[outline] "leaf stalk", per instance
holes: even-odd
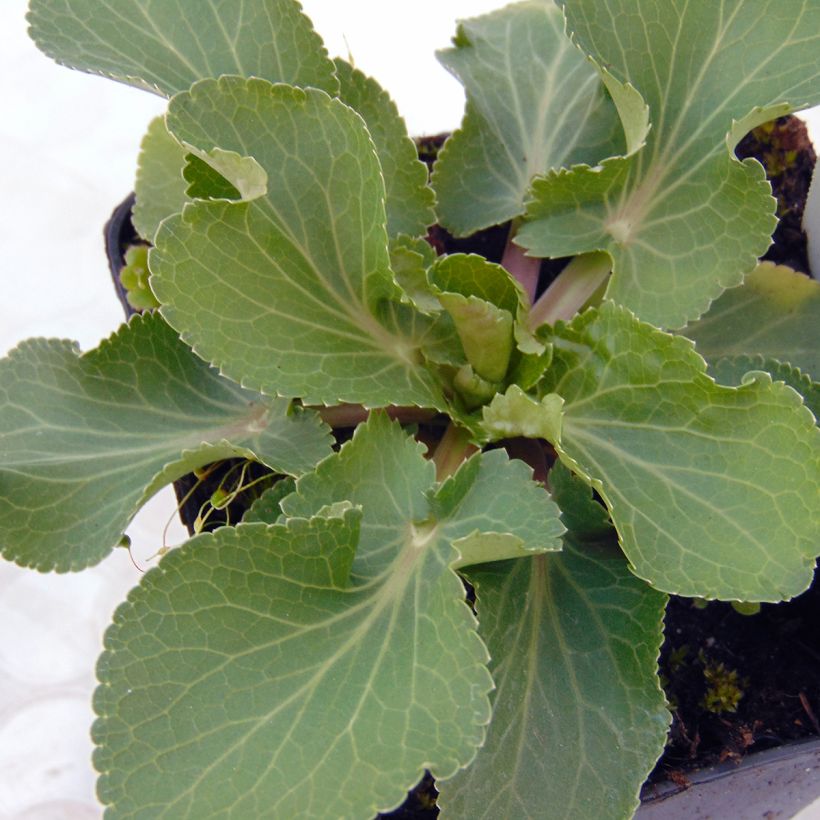
[[[505,268],[522,286],[529,298],[529,304],[533,303],[538,285],[541,262],[541,258],[525,256],[525,250],[513,242],[517,229],[515,221],[511,227],[500,265]]]
[[[558,320],[568,321],[577,314],[595,293],[611,271],[611,257],[606,252],[591,252],[577,256],[569,262],[534,305],[530,313],[530,329],[534,331],[543,324],[554,325]]]
[[[436,477],[439,482],[443,481],[454,473],[464,461],[480,449],[470,442],[470,433],[466,429],[450,422],[432,457],[434,463],[436,467]]]

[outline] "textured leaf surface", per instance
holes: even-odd
[[[427,273],[436,260],[436,253],[425,239],[400,235],[390,242],[390,262],[396,282],[404,292],[403,300],[415,306],[417,310],[430,315],[440,312],[442,307],[428,280]]]
[[[207,161],[214,148],[253,159],[268,177],[267,193],[248,202],[197,201],[163,224],[151,256],[152,284],[168,320],[199,353],[237,381],[267,393],[301,397],[309,403],[415,404],[443,407],[444,400],[432,376],[421,366],[424,345],[437,343],[434,323],[397,301],[402,296],[390,272],[384,208],[384,184],[375,150],[362,121],[351,109],[320,91],[298,89],[254,79],[224,78],[204,81],[171,100],[167,121],[172,133]]]
[[[141,504],[160,487],[196,467],[231,456],[256,457],[278,471],[297,474],[309,470],[331,450],[329,432],[312,413],[289,414],[287,401],[264,398],[218,376],[187,348],[157,314],[136,317],[100,347],[82,356],[73,343],[53,340],[32,340],[19,345],[0,365],[0,540],[4,557],[41,570],[77,570],[102,560],[110,551]]]
[[[156,117],[151,123],[141,143],[135,187],[136,200],[133,212],[133,223],[138,233],[148,241],[152,241],[160,222],[168,216],[181,211],[184,205],[189,199],[186,193],[188,182],[183,178],[186,150],[168,133],[163,117]]]
[[[815,1],[785,4],[777,0],[637,0],[565,0],[568,27],[582,48],[620,80],[632,84],[648,103],[653,123],[644,147],[628,157],[612,159],[595,168],[579,168],[547,175],[536,183],[518,241],[534,255],[560,256],[595,250],[607,250],[614,259],[614,272],[607,291],[608,297],[631,308],[643,319],[663,327],[680,327],[702,314],[723,289],[737,285],[767,248],[775,225],[774,206],[761,166],[754,161],[738,162],[728,152],[751,127],[820,100],[820,4]]]
[[[757,354],[789,363],[816,378],[820,378],[820,283],[787,267],[765,262],[759,265],[741,285],[725,292],[702,318],[686,327],[682,332],[696,342],[698,352],[709,360],[729,356]]]
[[[812,411],[816,420],[820,418],[820,385],[798,369],[775,359],[765,359],[761,356],[734,355],[716,359],[710,362],[708,372],[718,383],[737,386],[743,383],[751,371],[762,371],[770,374],[775,381],[782,381],[800,393],[806,406]]]
[[[461,22],[452,48],[438,52],[439,61],[466,87],[467,103],[464,121],[446,144],[435,165],[433,183],[439,198],[438,212],[441,223],[457,235],[465,235],[523,214],[525,195],[534,176],[553,168],[582,162],[593,163],[623,151],[623,137],[615,107],[605,94],[598,73],[564,34],[562,12],[551,2],[535,0],[513,5],[487,15]]]
[[[526,318],[526,296],[521,288],[503,267],[489,262],[483,257],[477,255],[454,254],[438,258],[429,273],[428,278],[442,306],[452,317],[468,362],[479,377],[491,383],[501,382],[506,375],[514,345],[514,321],[521,315]]]
[[[117,612],[98,668],[101,684],[95,697],[97,755],[101,799],[122,817],[145,812],[160,817],[372,817],[375,811],[398,804],[426,766],[440,777],[450,776],[472,758],[489,722],[487,655],[464,597],[463,585],[451,568],[459,556],[451,541],[474,537],[474,529],[508,523],[503,511],[475,509],[488,492],[480,456],[448,485],[467,492],[440,491],[446,499],[435,502],[434,468],[414,441],[384,416],[375,416],[342,449],[297,483],[297,492],[280,503],[287,519],[275,525],[245,524],[196,539],[165,557]],[[545,492],[514,467],[508,492],[541,495],[539,510],[529,505],[520,518],[520,542],[533,549],[554,548],[557,512]],[[553,536],[538,531],[540,521]]]
[[[84,71],[106,76],[167,96],[189,88],[197,80],[229,74],[257,77],[336,92],[338,87],[332,61],[328,58],[321,41],[296,0],[215,0],[201,3],[163,2],[156,0],[31,0],[29,16],[30,33],[40,49],[60,63]]]
[[[372,79],[342,60],[336,59],[335,64],[340,86],[339,98],[361,115],[374,142],[385,179],[386,192],[387,229],[390,238],[402,234],[414,237],[424,235],[428,226],[436,221],[434,209],[435,195],[427,183],[428,172],[425,164],[419,160],[415,145],[408,135],[405,124],[389,95]]]
[[[531,469],[521,461],[510,460],[503,450],[494,450],[472,458],[450,479],[442,484],[433,501],[435,519],[446,521],[442,528],[442,535],[451,541],[460,554],[458,565],[465,566],[541,552],[560,549],[560,537],[565,529],[559,519],[559,510],[553,502],[547,500],[544,489],[531,480]]]
[[[637,807],[639,789],[664,747],[669,717],[657,676],[657,658],[663,638],[662,621],[667,598],[631,575],[615,544],[576,543],[566,538],[563,553],[472,568],[467,575],[476,588],[479,630],[490,651],[496,690],[493,696],[493,719],[486,742],[471,767],[439,785],[442,813],[457,818],[629,818]]]
[[[559,459],[550,470],[548,477],[549,487],[555,501],[561,509],[561,519],[575,541],[609,541],[614,535],[613,526],[606,508],[595,498],[589,485],[581,478],[572,473]]]
[[[635,320],[629,312],[608,302],[599,312],[589,311],[555,333],[555,359],[541,386],[545,392],[555,392],[565,400],[559,452],[572,468],[588,477],[607,502],[625,552],[636,573],[660,590],[698,597],[774,601],[795,596],[810,584],[818,542],[816,491],[820,477],[820,433],[794,390],[764,375],[738,388],[718,386],[705,373],[705,364],[685,338],[668,335]]]

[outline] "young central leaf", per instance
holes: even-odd
[[[80,357],[74,344],[52,340],[30,340],[0,362],[0,546],[5,557],[38,569],[75,570],[97,563],[109,553],[142,503],[161,487],[197,467],[232,456],[257,458],[275,470],[296,474],[309,470],[330,451],[329,432],[312,413],[288,413],[288,402],[259,396],[221,377],[188,349],[157,314],[138,316],[98,348]]]
[[[729,153],[745,132],[758,124],[820,100],[820,6],[816,3],[785,4],[779,0],[696,0],[638,0],[629,3],[594,0],[564,0],[569,29],[581,47],[618,79],[630,83],[644,96],[653,120],[644,147],[629,156],[609,160],[594,168],[582,167],[550,174],[534,183],[524,225],[516,240],[535,255],[560,256],[596,250],[609,251],[615,266],[606,296],[631,308],[640,318],[663,327],[677,328],[700,315],[723,289],[739,284],[768,246],[775,225],[774,204],[762,167],[753,159],[740,163]],[[625,129],[630,129],[630,114],[623,112]]]
[[[582,162],[595,162],[623,151],[623,137],[615,108],[606,95],[597,72],[565,35],[561,12],[552,2],[530,0],[460,23],[453,47],[438,53],[439,61],[463,83],[467,94],[466,114],[461,126],[447,142],[435,166],[433,183],[439,198],[438,214],[443,225],[458,235],[465,235],[523,214],[525,196],[533,177],[550,169]]]
[[[217,81],[203,81],[171,101],[167,121],[172,135],[206,161],[214,148],[252,158],[267,175],[267,192],[249,202],[196,201],[162,224],[151,259],[152,284],[167,319],[199,353],[237,381],[268,393],[301,398],[310,403],[356,402],[376,406],[393,403],[443,407],[445,401],[431,375],[421,366],[422,352],[432,323],[405,306],[390,306],[402,297],[390,270],[386,229],[384,181],[373,144],[360,118],[344,104],[315,89],[302,90],[259,80],[224,77]]]
[[[452,316],[468,362],[479,377],[491,383],[500,383],[506,375],[514,345],[514,321],[526,317],[526,297],[517,282],[500,266],[488,262],[478,255],[453,254],[438,259],[430,270],[429,281],[441,304]]]
[[[356,431],[354,439],[297,484],[296,493],[280,502],[284,514],[276,524],[253,523],[199,537],[162,560],[118,612],[98,668],[101,682],[95,700],[101,800],[122,814],[163,811],[170,816],[368,818],[399,803],[425,768],[444,778],[468,763],[482,742],[489,719],[487,656],[452,565],[558,548],[562,526],[547,494],[501,452],[471,459],[448,483],[436,488],[432,463],[422,458],[421,447],[384,416],[377,416]],[[174,673],[167,675],[169,652],[175,658]],[[513,517],[511,498],[522,500]],[[507,499],[493,500],[502,486]]]

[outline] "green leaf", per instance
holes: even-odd
[[[550,490],[555,501],[561,510],[561,521],[566,526],[571,538],[578,544],[591,541],[599,541],[611,539],[614,535],[612,522],[605,507],[594,498],[591,488],[579,477],[573,474],[559,459],[550,470],[548,479]]]
[[[605,500],[627,556],[636,574],[660,590],[695,597],[759,601],[790,599],[810,584],[819,537],[815,494],[820,477],[820,433],[795,391],[763,374],[737,388],[716,385],[705,373],[705,364],[686,339],[670,335],[635,320],[628,311],[607,302],[599,311],[589,311],[554,332],[555,361],[540,386],[545,393],[555,392],[565,400],[560,441],[553,441],[565,463],[588,480]]]
[[[142,244],[136,244],[128,247],[124,255],[124,264],[119,273],[120,284],[125,288],[127,301],[130,306],[138,312],[158,307],[159,305],[149,286],[148,252],[149,248]]]
[[[100,74],[166,96],[185,90],[200,79],[232,74],[319,88],[335,94],[338,88],[333,64],[297,0],[244,0],[240,3],[220,2],[215,3],[157,2],[153,0],[31,0],[29,15],[30,33],[40,49],[61,64],[95,74]]]
[[[354,402],[377,406],[394,403],[445,408],[444,398],[432,375],[422,365],[422,349],[440,344],[439,327],[407,306],[396,304],[402,295],[390,272],[384,208],[384,183],[372,143],[361,119],[349,107],[317,90],[302,90],[259,80],[226,77],[202,82],[171,100],[167,122],[175,137],[207,161],[214,149],[254,160],[270,180],[266,194],[249,202],[197,201],[163,223],[150,258],[153,288],[162,305],[163,314],[199,354],[238,381],[267,393],[302,398],[308,403]]]
[[[439,777],[449,777],[471,760],[483,740],[489,716],[487,655],[453,566],[459,559],[458,542],[473,550],[475,530],[507,524],[509,517],[496,501],[487,512],[480,508],[490,489],[482,456],[475,457],[436,495],[433,464],[422,457],[422,447],[378,413],[343,448],[297,482],[297,492],[280,502],[287,519],[276,525],[244,524],[197,538],[165,557],[116,613],[98,669],[101,684],[95,698],[99,793],[103,802],[123,814],[163,812],[175,816],[372,817],[376,811],[398,805],[426,767]],[[503,469],[510,496],[523,493],[528,502],[511,533],[533,548],[554,548],[557,510],[518,466],[508,470],[497,455],[487,465]]]
[[[454,560],[460,566],[474,562],[468,541],[475,535],[506,535],[518,542],[517,553],[560,549],[558,538],[565,530],[558,520],[559,511],[543,488],[531,481],[531,471],[522,462],[510,461],[502,450],[477,454],[464,463],[451,478],[435,489],[433,463],[420,457],[420,445],[408,438],[381,414],[372,415],[366,427],[357,428],[352,445],[343,448],[338,456],[324,461],[315,470],[297,480],[297,493],[282,501],[283,513],[289,517],[307,517],[342,497],[364,508],[362,536],[353,573],[361,571],[363,580],[385,571],[382,558],[385,526],[401,529],[409,519],[436,530],[435,536],[466,550]],[[416,499],[413,505],[397,505],[396,495]],[[521,500],[518,509],[511,504],[512,497]],[[491,558],[482,557],[476,560],[500,560],[501,555]],[[374,543],[368,540],[372,525]],[[375,469],[373,461],[377,454],[379,463]]]
[[[555,257],[597,250],[610,252],[615,266],[606,296],[633,309],[642,319],[663,327],[678,328],[702,314],[723,289],[739,284],[768,246],[775,223],[775,205],[761,165],[753,160],[738,162],[730,152],[739,139],[754,126],[820,100],[820,8],[813,4],[785,5],[778,0],[728,0],[724,2],[699,2],[564,0],[569,29],[580,46],[620,81],[632,84],[643,96],[654,118],[644,147],[629,156],[605,161],[601,165],[551,173],[534,183],[524,225],[516,240],[533,255]],[[630,130],[629,114],[623,125]]]
[[[336,58],[335,65],[340,85],[339,98],[359,113],[364,120],[375,146],[385,179],[386,191],[387,231],[390,238],[403,234],[414,237],[425,235],[428,226],[436,221],[434,207],[435,195],[427,183],[428,172],[425,164],[419,160],[417,150],[394,103],[378,83],[344,61]]]
[[[254,502],[242,518],[243,523],[261,522],[269,524],[280,523],[280,518],[282,514],[281,501],[295,491],[295,482],[293,478],[287,477],[278,481],[271,487],[265,490]]]
[[[664,748],[669,717],[657,676],[657,658],[663,638],[662,622],[666,598],[629,574],[625,561],[613,545],[577,544],[566,537],[563,553],[477,567],[467,573],[476,588],[479,631],[489,647],[496,690],[493,696],[493,720],[485,743],[473,764],[450,780],[437,783],[442,814],[456,818],[630,818],[638,805],[638,790]]]
[[[595,70],[565,35],[562,14],[553,3],[536,0],[512,5],[498,11],[460,23],[453,48],[438,52],[439,61],[466,87],[467,103],[463,123],[446,143],[434,167],[433,184],[439,198],[439,221],[457,235],[465,235],[523,214],[525,195],[534,176],[555,167],[593,162],[623,151],[622,132],[615,109]]]
[[[136,198],[132,218],[138,234],[148,241],[152,241],[160,222],[168,216],[181,211],[188,198],[186,194],[187,183],[183,176],[186,151],[168,132],[163,117],[156,117],[151,123],[141,143],[135,187]]]
[[[482,255],[457,253],[437,258],[430,272],[430,281],[438,293],[453,293],[469,297],[473,296],[499,308],[516,317],[527,308],[527,298],[520,284],[500,265],[489,262]]]
[[[820,418],[820,385],[798,369],[775,359],[765,359],[761,356],[736,355],[715,359],[709,363],[708,373],[720,384],[737,386],[743,384],[752,371],[762,371],[768,373],[776,381],[782,381],[801,394],[806,405],[814,415],[816,420]]]
[[[820,377],[820,283],[785,266],[762,262],[745,280],[743,284],[724,293],[701,319],[687,326],[682,333],[696,342],[698,352],[708,360],[729,356],[757,354],[791,364],[816,378]]]
[[[454,254],[439,258],[430,270],[429,280],[442,306],[452,317],[468,362],[479,377],[491,383],[501,382],[506,374],[513,348],[513,322],[525,297],[516,283],[505,269],[488,261],[482,256]]]
[[[136,200],[133,212],[134,225],[141,237],[152,242],[161,221],[167,217],[182,211],[184,205],[194,199],[251,199],[265,192],[267,179],[259,168],[248,162],[243,166],[239,156],[209,156],[208,161],[192,154],[168,132],[164,116],[153,120],[141,144],[135,188]],[[246,196],[217,169],[217,164],[234,177],[244,190]]]
[[[528,298],[519,283],[501,266],[487,261],[484,257],[470,254],[453,254],[438,258],[428,273],[428,281],[439,302],[452,317],[468,362],[476,375],[491,385],[499,385],[507,373],[516,344],[527,353],[542,354],[544,349],[528,331]]]
[[[329,432],[312,412],[290,412],[286,401],[265,398],[226,380],[190,352],[156,313],[136,317],[98,348],[80,357],[76,344],[53,340],[29,340],[0,362],[0,539],[4,557],[41,570],[77,570],[101,561],[119,541],[126,526],[141,505],[161,487],[196,467],[231,456],[257,458],[277,471],[298,474],[310,469],[331,450]]]
[[[185,194],[192,199],[226,199],[234,201],[245,199],[252,199],[265,194],[267,187],[267,177],[258,167],[246,167],[244,193],[213,166],[218,163],[210,164],[196,155],[188,154],[183,174],[188,186]],[[222,157],[223,161],[221,167],[233,178],[242,175],[241,157],[232,154],[233,163],[224,162],[228,157]],[[209,157],[210,161],[214,161],[214,157]]]
[[[436,260],[435,250],[423,239],[401,235],[390,240],[390,266],[394,273],[395,280],[404,292],[403,300],[412,305],[422,313],[433,315],[441,311],[442,307],[427,277],[428,270]]]
[[[531,480],[531,469],[521,461],[510,460],[503,450],[494,450],[471,458],[447,481],[442,484],[432,501],[435,519],[449,522],[442,525],[442,535],[451,541],[460,554],[457,566],[467,566],[540,552],[560,549],[560,537],[565,530],[559,519],[559,510],[553,502],[547,500],[543,488]]]

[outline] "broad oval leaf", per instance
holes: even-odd
[[[379,414],[358,429],[352,441],[297,483],[297,492],[280,503],[286,517],[277,524],[244,524],[197,538],[162,559],[116,613],[98,668],[100,684],[95,697],[99,795],[118,814],[162,812],[174,816],[372,817],[376,811],[398,805],[426,767],[445,778],[469,762],[483,740],[489,716],[487,655],[452,564],[460,557],[452,542],[470,539],[488,523],[494,531],[509,520],[503,506],[483,512],[490,483],[482,477],[481,459],[452,480],[460,489],[436,505],[433,466],[400,428]],[[534,549],[553,548],[562,528],[547,494],[514,467],[509,492],[541,497],[513,522],[520,542]]]
[[[224,379],[193,354],[156,313],[137,316],[96,349],[82,356],[71,342],[37,339],[22,343],[0,362],[0,546],[6,558],[40,570],[78,570],[101,561],[115,546],[135,512],[156,490],[196,467],[234,456],[257,458],[279,472],[303,474],[331,451],[329,431],[312,412],[290,412],[287,401],[265,398]]]
[[[816,512],[816,489],[820,480],[820,432],[795,391],[763,374],[737,388],[716,385],[705,373],[705,364],[687,339],[666,334],[636,320],[628,310],[607,303],[598,311],[589,311],[554,332],[554,363],[539,387],[546,393],[556,393],[564,399],[560,440],[554,442],[563,460],[592,483],[606,500],[624,550],[636,574],[663,591],[696,597],[775,602],[797,595],[811,583],[819,536]]]
[[[763,262],[744,280],[743,284],[722,294],[703,317],[685,328],[682,333],[695,341],[699,353],[709,361],[726,356],[759,355],[788,363],[816,378],[820,378],[820,283],[786,266]]]
[[[462,126],[448,139],[434,167],[433,184],[439,199],[438,211],[440,222],[457,235],[465,235],[523,214],[526,192],[533,177],[550,169],[585,162],[590,164],[623,151],[623,132],[615,109],[594,67],[565,35],[563,15],[552,1],[530,0],[460,23],[453,47],[437,53],[440,61],[465,87],[468,101]]]
[[[411,237],[424,236],[428,226],[436,221],[434,207],[435,195],[427,183],[428,173],[426,165],[419,160],[417,150],[393,101],[377,82],[343,60],[335,59],[335,66],[340,85],[339,98],[362,116],[373,140],[384,176],[386,189],[387,230],[391,239],[403,233]]]
[[[217,0],[205,3],[172,2],[149,0],[31,0],[29,13],[30,33],[40,49],[61,64],[91,73],[99,74],[166,96],[185,90],[199,79],[234,74],[321,88],[335,94],[338,88],[333,64],[297,0]]]
[[[775,226],[774,203],[761,166],[755,161],[738,162],[730,152],[744,132],[761,123],[820,100],[820,5],[815,1],[793,5],[774,0],[696,0],[619,0],[603,3],[598,0],[564,0],[569,29],[582,48],[620,80],[631,84],[643,95],[653,119],[644,147],[627,157],[549,175],[535,182],[518,242],[534,255],[559,256],[602,249],[612,255],[614,268],[606,296],[631,308],[640,318],[662,327],[678,328],[702,314],[723,289],[737,285],[765,251]]]
[[[441,390],[422,364],[424,345],[435,341],[435,324],[399,302],[401,295],[390,270],[384,206],[384,183],[374,147],[359,115],[317,89],[304,90],[254,79],[225,78],[202,81],[170,102],[167,124],[176,138],[206,160],[214,148],[252,158],[268,176],[267,193],[249,202],[197,201],[163,223],[150,258],[152,285],[168,321],[196,351],[239,382],[271,394],[302,398],[309,403],[335,404],[340,400],[377,406],[394,403],[446,408]]]
[[[669,717],[657,674],[657,660],[663,637],[663,614],[667,598],[631,575],[615,544],[577,543],[567,536],[562,553],[475,567],[466,573],[476,588],[479,631],[490,651],[496,690],[493,695],[493,718],[486,741],[471,766],[447,781],[437,783],[442,814],[456,818],[630,818],[638,805],[639,788],[664,748]]]

